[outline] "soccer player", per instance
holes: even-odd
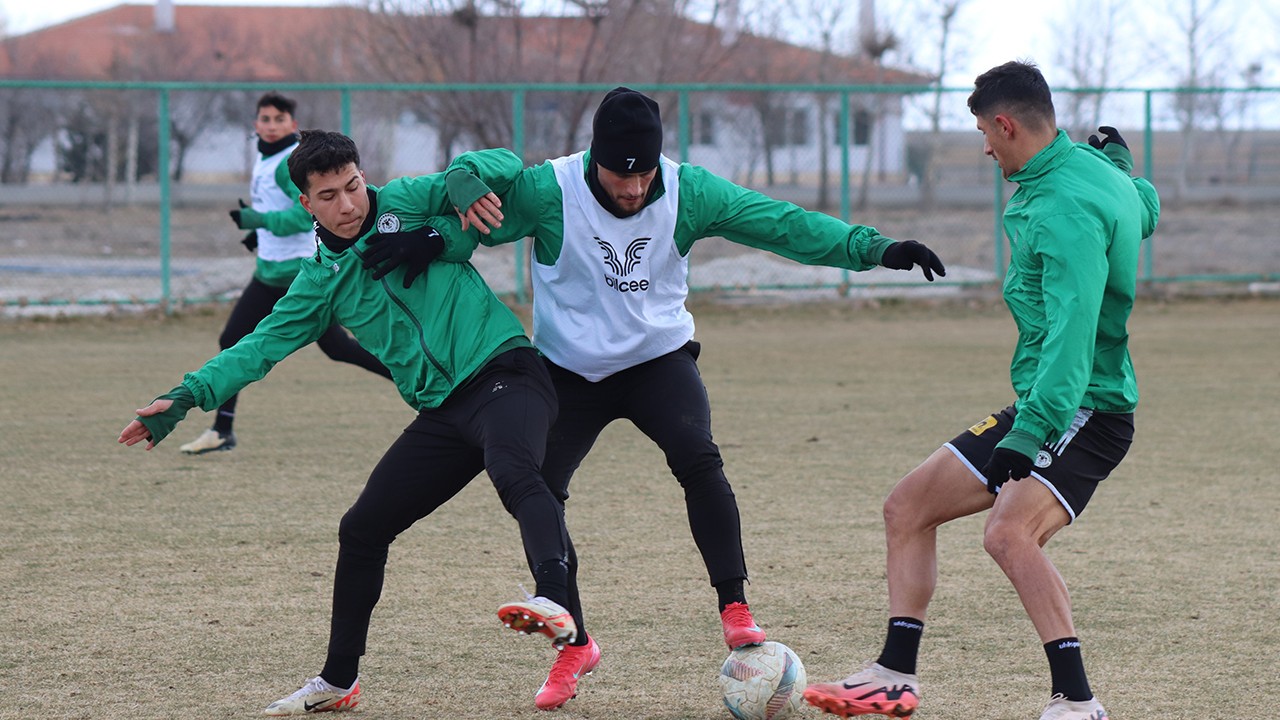
[[[560,400],[560,414],[550,433],[543,475],[562,504],[572,475],[608,423],[626,418],[659,446],[673,475],[683,488],[690,529],[717,594],[724,640],[731,649],[764,642],[766,635],[754,619],[743,590],[748,576],[742,547],[739,510],[712,433],[709,400],[697,366],[700,346],[694,339],[694,321],[686,307],[688,256],[697,239],[718,236],[805,263],[862,271],[878,265],[905,270],[920,266],[927,280],[946,271],[934,252],[914,241],[895,242],[870,227],[849,224],[743,188],[694,165],[676,163],[662,155],[663,133],[658,103],[643,94],[621,86],[607,93],[595,114],[590,149],[525,169],[515,154],[465,153],[446,170],[450,196],[463,220],[441,232],[478,227],[490,246],[530,236],[534,238],[534,340],[545,359]],[[579,638],[561,651],[543,688],[562,688],[556,695],[573,695],[579,668],[592,667],[600,657],[599,645],[583,630],[574,551],[570,545],[569,608],[580,628]],[[502,199],[502,212],[492,205],[491,186]]]
[[[402,398],[419,413],[373,469],[360,496],[341,520],[328,653],[323,669],[301,689],[267,706],[266,715],[285,715],[352,709],[359,699],[358,665],[365,648],[371,613],[380,596],[389,546],[399,534],[454,496],[480,472],[486,470],[504,506],[519,524],[524,550],[535,577],[537,595],[501,607],[498,614],[513,629],[544,634],[556,645],[572,640],[578,630],[567,610],[568,541],[562,508],[539,473],[557,404],[551,380],[514,314],[491,291],[469,262],[430,262],[442,253],[456,261],[469,256],[475,242],[456,257],[430,225],[434,213],[450,211],[442,174],[393,180],[381,188],[366,185],[354,142],[340,133],[307,131],[287,163],[291,177],[301,191],[303,206],[316,217],[318,246],[291,287],[253,332],[185,377],[182,383],[140,410],[118,437],[126,446],[149,440],[147,450],[163,440],[192,407],[211,408],[266,374],[279,360],[320,337],[338,321],[389,368]],[[400,256],[409,238],[412,257]],[[386,260],[397,257],[394,273]]]
[[[254,165],[250,188],[251,202],[247,207],[243,200],[230,214],[238,228],[250,230],[242,242],[257,255],[255,272],[234,306],[219,339],[220,348],[226,350],[253,330],[283,296],[298,273],[301,261],[315,253],[315,238],[311,214],[300,204],[300,194],[289,174],[286,160],[297,146],[296,101],[269,91],[258,100],[254,125],[258,140],[259,157]],[[218,407],[212,427],[179,448],[183,453],[196,454],[232,450],[238,441],[233,430],[238,394],[232,394]],[[390,379],[390,371],[337,324],[327,328],[316,343],[329,358],[355,365]]]
[[[1097,487],[1124,457],[1132,441],[1138,392],[1128,351],[1126,323],[1134,302],[1140,242],[1153,233],[1159,214],[1158,194],[1147,180],[1129,178],[1132,156],[1117,130],[1105,126],[1085,144],[1073,144],[1057,125],[1049,86],[1033,63],[1009,62],[979,76],[967,103],[985,140],[984,151],[1018,187],[1005,208],[1003,223],[1012,254],[1002,291],[1019,331],[1010,372],[1016,403],[982,419],[936,451],[898,483],[885,502],[889,612],[887,636],[878,660],[840,682],[812,684],[803,695],[809,703],[838,715],[879,714],[906,718],[917,708],[921,692],[915,668],[928,605],[936,588],[936,529],[946,522],[989,509],[982,544],[1013,584],[1048,656],[1052,690],[1041,720],[1101,720],[1108,715],[1089,687],[1065,583],[1042,548],[1055,533],[1078,518]]]

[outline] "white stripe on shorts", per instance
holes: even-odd
[[[1060,457],[1080,430],[1087,424],[1093,413],[1093,409],[1079,408],[1071,424],[1058,441],[1049,448]]]

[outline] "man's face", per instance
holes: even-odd
[[[1001,169],[1003,177],[1007,180],[1010,176],[1018,171],[1021,167],[1012,167],[1012,146],[1010,136],[1011,126],[1007,116],[997,114],[989,118],[977,115],[977,129],[984,135],[984,154],[993,158]]]
[[[618,173],[597,165],[597,176],[601,186],[607,195],[620,210],[630,214],[636,213],[642,209],[657,171],[656,167],[642,173]]]
[[[308,176],[309,188],[300,198],[303,207],[315,216],[320,225],[342,239],[355,239],[369,212],[369,201],[363,174],[354,163],[349,163],[336,171],[322,174],[313,173]]]
[[[269,143],[278,141],[297,132],[297,123],[291,114],[270,105],[266,105],[258,109],[254,124],[255,133],[263,140]]]

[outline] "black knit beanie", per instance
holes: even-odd
[[[658,166],[663,137],[659,108],[655,101],[641,93],[625,87],[618,87],[607,94],[596,112],[593,122],[593,136],[591,146],[591,158],[598,165],[614,172],[625,174],[646,172]]]

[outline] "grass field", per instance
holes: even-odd
[[[144,405],[214,353],[224,311],[180,317],[0,324],[0,488],[0,718],[248,718],[319,671],[324,655],[338,519],[358,492],[370,467],[412,416],[387,383],[306,348],[241,397],[237,451],[196,459],[176,450],[207,425],[198,412],[150,454],[114,443],[120,428]],[[1280,472],[1280,303],[1255,300],[1141,303],[1130,328],[1142,394],[1134,449],[1079,520],[1048,545],[1071,589],[1092,684],[1115,718],[1212,719],[1271,718],[1280,670]],[[886,622],[881,501],[894,482],[940,443],[1011,399],[1006,369],[1014,329],[1003,308],[888,304],[882,307],[696,308],[703,371],[712,399],[716,434],[741,505],[754,611],[772,638],[796,648],[813,682],[841,677],[876,655]],[[724,655],[713,594],[687,530],[680,494],[657,449],[628,424],[609,428],[574,480],[568,518],[580,556],[588,628],[605,650],[602,664],[558,718],[724,719],[715,677]],[[360,718],[535,718],[532,699],[553,656],[543,641],[502,630],[493,611],[527,579],[515,526],[483,478],[395,543],[363,670]],[[1036,719],[1048,695],[1047,665],[1032,628],[1001,572],[982,550],[980,516],[946,526],[940,534],[941,572],[920,661],[925,700],[917,718]]]

